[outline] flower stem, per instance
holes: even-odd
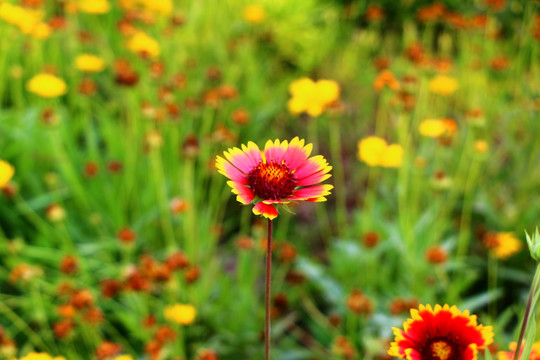
[[[272,253],[272,229],[273,221],[269,218],[268,223],[267,250],[266,259],[265,294],[265,331],[264,335],[265,345],[265,360],[270,360],[270,304],[271,282],[271,275]]]
[[[533,300],[538,289],[538,285],[540,278],[540,264],[538,264],[537,267],[530,291],[520,331],[518,338],[516,350],[515,349],[513,360],[517,360],[520,355],[521,351],[521,347],[526,330],[528,325],[529,319],[533,310]]]

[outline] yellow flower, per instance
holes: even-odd
[[[478,153],[482,154],[486,153],[489,149],[489,144],[484,140],[476,140],[474,143],[474,150]]]
[[[257,5],[250,5],[246,7],[245,6],[243,14],[244,18],[248,23],[255,24],[261,23],[265,19],[266,15],[266,14],[263,8]]]
[[[111,7],[110,6],[109,2],[106,0],[81,0],[78,4],[78,9],[82,12],[83,12],[91,14],[103,14],[109,12]]]
[[[173,10],[173,4],[172,0],[119,0],[118,3],[120,7],[126,10],[133,10],[140,9],[144,11],[152,12],[167,16],[171,14]]]
[[[366,163],[370,166],[377,166],[381,163],[383,155],[387,147],[387,143],[384,139],[373,136],[371,136],[361,140],[358,144],[359,151],[358,156],[360,160]]]
[[[29,80],[26,85],[27,90],[40,96],[46,98],[51,98],[61,96],[67,92],[67,86],[65,82],[61,79],[53,75],[46,73],[40,73]]]
[[[87,54],[83,54],[76,57],[75,62],[76,68],[81,71],[86,72],[98,72],[102,71],[105,67],[105,63],[103,59],[95,55]]]
[[[459,87],[458,82],[456,79],[446,76],[442,75],[438,75],[430,81],[429,86],[430,91],[439,95],[448,96],[454,93],[457,89]]]
[[[66,360],[65,358],[61,356],[57,357],[52,357],[48,354],[47,353],[43,353],[31,352],[25,356],[20,359],[21,360]]]
[[[46,23],[40,22],[35,25],[30,34],[36,38],[39,39],[44,39],[49,37],[51,33],[51,29],[49,25]]]
[[[446,129],[443,119],[428,119],[421,122],[419,127],[419,131],[421,135],[428,137],[437,138],[441,136],[445,133]]]
[[[484,243],[490,250],[491,255],[497,258],[502,260],[506,259],[520,251],[522,247],[522,242],[518,239],[515,236],[512,232],[498,232],[494,233],[489,233],[485,235],[484,239]]]
[[[133,360],[133,358],[129,355],[121,355],[116,357],[112,360]]]
[[[358,156],[360,160],[371,166],[394,167],[398,167],[402,164],[403,150],[402,145],[396,144],[388,145],[384,139],[374,136],[370,136],[358,142]]]
[[[2,160],[0,160],[0,189],[5,187],[13,176],[15,171],[12,165]]]
[[[157,57],[160,53],[160,48],[158,42],[154,39],[141,31],[136,32],[130,39],[127,44],[128,49],[134,53],[148,55],[152,57]]]
[[[320,80],[316,82],[308,78],[302,78],[291,83],[289,90],[292,96],[288,103],[288,108],[291,113],[296,115],[305,112],[307,112],[310,116],[315,117],[319,116],[324,111],[326,107],[339,98],[340,91],[337,82],[330,80]]]
[[[31,35],[39,39],[44,39],[50,35],[50,27],[45,23],[41,22],[42,15],[38,12],[25,9],[25,8],[7,3],[2,3],[0,6],[0,18],[9,23],[18,27],[22,33]]]
[[[396,168],[400,166],[402,162],[403,153],[403,149],[401,145],[397,144],[392,144],[387,147],[382,158],[380,165],[384,167],[389,167]]]
[[[173,5],[171,0],[147,0],[143,2],[147,10],[153,12],[167,16],[171,14],[173,10]]]
[[[165,307],[164,311],[164,315],[166,320],[177,323],[183,325],[189,325],[193,323],[197,314],[197,312],[194,306],[187,304],[176,304],[169,306]]]

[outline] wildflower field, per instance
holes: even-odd
[[[540,291],[540,139],[540,2],[536,0],[293,0],[0,0],[0,360],[237,360],[317,360],[340,359],[385,360],[540,360],[536,306]]]

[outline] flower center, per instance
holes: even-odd
[[[297,181],[294,178],[293,174],[285,164],[277,164],[272,161],[268,163],[262,163],[262,162],[247,175],[247,181],[249,186],[256,196],[264,200],[276,200],[285,199],[291,195],[296,186]]]
[[[446,360],[448,360],[452,354],[453,348],[452,350],[452,346],[445,341],[439,340],[441,341],[436,341],[431,344],[430,347],[431,352],[433,359]]]

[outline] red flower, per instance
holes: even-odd
[[[392,356],[409,360],[477,360],[477,350],[483,350],[494,341],[492,327],[477,324],[476,315],[470,315],[468,309],[462,313],[455,305],[451,307],[447,305],[441,306],[437,304],[433,309],[430,305],[420,305],[418,310],[412,308],[411,313],[412,319],[407,320],[404,324],[404,330],[393,328],[395,337],[388,354]]]

